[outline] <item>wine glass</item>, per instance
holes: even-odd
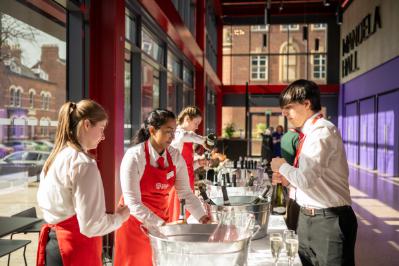
[[[270,243],[272,255],[273,256],[275,265],[279,264],[278,263],[279,256],[283,245],[283,241],[281,233],[271,233],[270,236]]]
[[[293,234],[287,234],[287,235],[285,239],[286,249],[288,260],[289,266],[293,265],[295,257],[298,252],[298,248],[299,244],[298,241],[298,237],[295,233]]]
[[[285,229],[283,232],[283,240],[285,244],[285,248],[287,248],[286,245],[286,239],[294,235],[295,235],[295,231],[293,230]]]

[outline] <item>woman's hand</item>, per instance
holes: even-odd
[[[199,222],[202,224],[207,224],[211,223],[211,219],[210,216],[206,215],[202,216],[199,220]]]
[[[127,219],[128,219],[130,215],[130,211],[127,205],[118,205],[116,209],[116,214],[121,216],[124,223]]]

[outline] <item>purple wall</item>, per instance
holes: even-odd
[[[363,167],[372,170],[376,167],[374,166],[375,150],[375,104],[375,97],[360,101],[359,107],[360,119],[360,123],[359,132],[360,136],[359,141],[359,147],[360,151],[359,156],[359,164]]]
[[[391,176],[399,175],[399,70],[399,56],[377,67],[342,85],[339,100],[339,125],[341,129],[348,157],[348,161],[354,163],[358,162],[362,168],[377,169],[379,173]]]
[[[345,87],[344,92],[344,103],[346,103],[365,98],[391,90],[399,88],[399,56],[365,73],[350,81],[349,81],[342,85]]]

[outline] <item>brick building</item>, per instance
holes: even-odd
[[[21,59],[22,50],[17,47],[2,47],[2,60],[0,60],[0,93],[3,97],[0,97],[0,142],[18,139],[53,139],[55,132],[58,110],[61,104],[65,101],[66,95],[66,62],[59,58],[57,46],[45,45],[42,48],[40,61],[30,68],[22,64]]]

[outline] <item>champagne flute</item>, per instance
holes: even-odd
[[[298,252],[298,247],[299,245],[298,240],[298,236],[295,234],[288,234],[285,240],[286,245],[286,249],[289,265],[289,266],[293,265],[295,257]]]
[[[293,230],[285,229],[283,232],[283,239],[285,246],[286,251],[287,249],[286,240],[292,236],[295,235],[295,231]]]
[[[279,256],[283,245],[283,241],[281,233],[271,233],[270,236],[270,243],[272,255],[273,256],[275,265],[279,264],[278,263]]]

